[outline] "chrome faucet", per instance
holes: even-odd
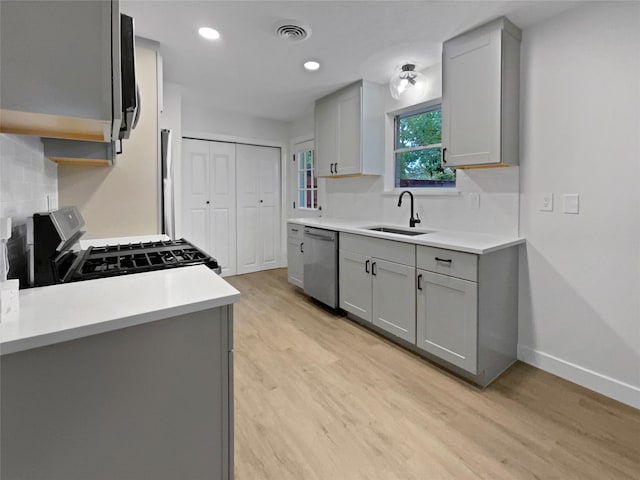
[[[406,190],[406,191],[401,192],[398,202],[398,207],[400,207],[402,203],[402,199],[405,194],[409,194],[411,201],[411,214],[409,224],[411,228],[415,228],[416,224],[421,223],[421,221],[416,211],[414,219],[414,197],[411,191]]]

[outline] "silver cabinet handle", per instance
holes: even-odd
[[[300,252],[303,253],[304,253],[303,247],[304,243],[305,242],[301,242],[300,247]]]
[[[419,274],[417,278],[417,288],[418,290],[422,290],[423,288],[421,282],[423,275],[421,274]]]
[[[371,271],[372,275],[376,276],[377,274],[377,262],[373,262],[371,266]]]
[[[370,273],[369,269],[369,265],[370,261],[368,258],[365,262],[365,271],[366,273]]]

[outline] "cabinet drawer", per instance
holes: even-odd
[[[290,238],[302,240],[304,227],[301,225],[290,223],[288,223],[287,230],[287,234],[288,238]]]
[[[422,246],[417,246],[417,268],[464,279],[477,282],[477,255],[432,247]]]
[[[409,266],[415,266],[415,245],[407,243],[380,239],[356,234],[340,233],[340,248],[349,251]]]

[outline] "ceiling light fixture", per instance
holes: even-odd
[[[199,28],[198,33],[203,37],[210,40],[216,40],[220,38],[220,33],[216,30],[212,28],[208,27],[203,27]]]
[[[318,62],[314,61],[308,61],[304,63],[304,68],[307,70],[311,71],[315,71],[319,69],[320,68],[320,64]]]
[[[403,64],[399,71],[395,72],[390,80],[389,85],[390,92],[392,97],[397,100],[401,98],[410,97],[414,100],[418,100],[422,99],[426,92],[427,88],[427,82],[425,76],[421,73],[415,70],[415,64]]]

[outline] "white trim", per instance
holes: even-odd
[[[640,408],[640,388],[577,365],[554,356],[519,344],[517,350],[517,356],[519,360],[606,396],[636,408]]]
[[[440,148],[442,147],[442,143],[438,143],[436,144],[422,145],[413,147],[409,147],[397,149],[393,150],[395,154],[408,152],[412,152],[422,150],[427,150],[431,149]]]
[[[393,117],[407,113],[415,111],[418,113],[421,110],[425,110],[431,107],[442,104],[442,96],[423,102],[407,106],[400,109],[387,112],[387,115]]]
[[[279,147],[287,151],[287,142],[278,141],[248,137],[241,137],[232,135],[220,134],[215,134],[198,131],[182,131],[182,137],[204,140],[246,144],[260,146],[266,146]]]
[[[462,193],[455,188],[441,188],[423,187],[421,188],[394,188],[393,190],[385,191],[381,194],[384,196],[395,196],[399,195],[402,191],[409,191],[415,196],[458,196]]]
[[[313,132],[308,134],[299,136],[290,139],[289,143],[293,146],[303,143],[307,142],[311,142],[314,141],[314,136]]]

